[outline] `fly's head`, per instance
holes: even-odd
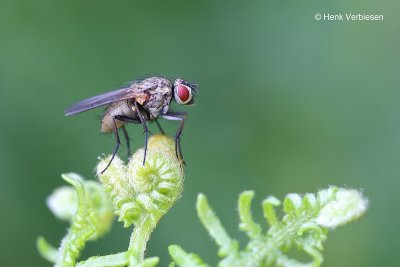
[[[197,84],[192,84],[182,79],[176,79],[173,87],[174,97],[175,101],[179,104],[186,105],[190,105],[194,104],[194,96],[196,95],[197,91]]]

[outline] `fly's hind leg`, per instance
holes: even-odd
[[[118,130],[116,123],[116,119],[114,117],[113,120],[114,127],[113,131],[116,138],[116,146],[113,153],[111,158],[109,162],[103,171],[101,171],[101,175],[102,174],[107,170],[114,158],[119,148],[120,144],[120,140]]]
[[[121,115],[118,115],[114,116],[114,118],[120,121],[128,123],[133,123],[140,124],[140,120],[139,120],[135,118],[125,116]],[[128,157],[129,159],[131,155],[130,150],[130,139],[127,131],[125,127],[125,126],[120,127],[122,128],[126,141],[127,147],[127,151]]]
[[[119,148],[121,142],[120,141],[117,124],[116,125],[116,120],[123,121],[121,122],[137,123],[141,123],[137,119],[124,116],[120,115],[117,115],[113,117],[113,121],[114,127],[113,131],[116,138],[116,146],[113,153],[111,158],[109,162],[105,168],[101,173],[102,174],[106,171],[111,164]],[[130,156],[130,148],[129,137],[126,130],[124,126],[122,126],[124,134],[126,139],[128,150],[128,156]]]

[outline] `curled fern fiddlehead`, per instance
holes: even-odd
[[[124,227],[135,226],[131,238],[128,250],[129,261],[131,265],[138,264],[144,260],[144,253],[146,248],[146,244],[152,232],[161,218],[174,204],[179,198],[183,189],[183,171],[181,162],[176,158],[175,153],[174,141],[163,135],[154,135],[149,139],[148,148],[146,159],[146,165],[142,165],[144,150],[140,148],[132,157],[126,166],[117,156],[113,161],[106,172],[101,175],[101,172],[109,161],[109,157],[102,159],[97,166],[98,176],[106,191],[110,194],[118,220],[124,223]]]
[[[101,170],[105,167],[109,160],[109,157],[102,159],[97,166],[98,174],[100,180],[105,188],[110,194],[113,200],[116,215],[119,217],[119,221],[123,222],[125,227],[140,224],[144,217],[149,217],[153,223],[157,223],[160,219],[176,201],[179,197],[183,189],[183,171],[180,163],[175,156],[173,140],[163,135],[154,135],[149,140],[145,166],[142,165],[144,150],[140,149],[132,156],[127,166],[116,156],[109,168],[105,173],[101,174]]]

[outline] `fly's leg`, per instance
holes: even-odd
[[[175,150],[177,159],[182,159],[183,161],[183,157],[181,147],[180,140],[184,126],[185,120],[187,113],[185,112],[168,112],[167,114],[163,115],[163,118],[167,119],[165,120],[180,121],[180,124],[174,138],[175,140]],[[183,163],[185,163],[184,160]]]
[[[123,132],[126,142],[127,148],[127,153],[129,159],[131,155],[130,150],[130,139],[127,131],[125,127],[125,126],[120,127],[122,128]]]
[[[137,118],[130,117],[122,115],[117,115],[113,117],[118,120],[123,122],[130,123],[141,124],[141,121]]]
[[[160,124],[158,121],[158,119],[155,119],[155,121],[157,125],[157,126],[159,129],[161,133],[161,134],[165,135],[165,133]]]
[[[116,146],[113,153],[111,158],[109,162],[103,171],[101,171],[101,175],[102,174],[107,170],[114,158],[117,152],[120,145],[120,140],[118,130],[116,123],[116,118],[114,117],[113,119],[114,127],[113,131],[116,138]]]
[[[117,115],[113,117],[120,121],[130,123],[134,123],[138,124],[141,122],[137,119],[121,115]],[[122,128],[126,140],[127,148],[128,157],[129,159],[131,155],[130,150],[130,139],[129,137],[126,129],[125,126],[120,127]]]
[[[116,124],[116,120],[123,121],[121,122],[137,123],[141,123],[137,119],[124,116],[120,115],[117,115],[113,117],[113,121],[114,127],[113,131],[116,138],[116,146],[113,153],[111,158],[109,162],[105,168],[101,173],[102,174],[106,171],[112,162],[119,148],[121,141],[120,143],[120,139],[117,126]],[[128,156],[130,156],[130,150],[129,137],[126,130],[124,126],[122,126],[126,140],[128,148]]]
[[[147,147],[149,131],[147,125],[146,126],[146,121],[144,117],[140,108],[139,109],[139,105],[136,101],[135,104],[135,108],[137,111],[138,116],[142,125],[143,125],[145,136],[144,152],[143,167],[145,164],[147,151]]]

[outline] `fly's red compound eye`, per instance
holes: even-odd
[[[178,95],[180,99],[182,102],[186,102],[189,99],[190,95],[189,89],[184,85],[179,85],[178,88]]]
[[[191,88],[185,85],[181,84],[179,84],[176,89],[175,92],[175,100],[180,104],[184,104],[189,103],[192,97],[191,90]]]

